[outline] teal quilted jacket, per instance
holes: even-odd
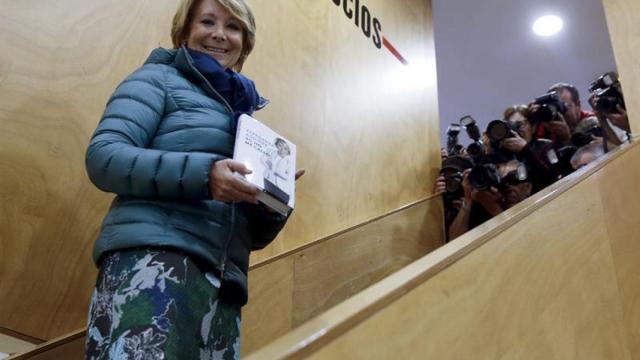
[[[100,190],[117,194],[104,221],[94,248],[94,260],[98,265],[105,252],[140,247],[168,247],[184,253],[198,261],[209,271],[216,272],[222,279],[221,296],[241,305],[247,303],[247,274],[250,250],[262,248],[272,241],[284,225],[286,218],[267,211],[263,206],[244,203],[232,204],[212,200],[208,183],[211,166],[215,161],[232,157],[236,127],[232,109],[195,67],[186,48],[170,50],[160,48],[153,51],[145,64],[121,83],[108,102],[106,109],[86,151],[86,169],[91,180]]]

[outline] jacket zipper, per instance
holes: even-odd
[[[236,215],[236,204],[232,202],[231,207],[231,224],[229,234],[223,250],[221,262],[220,277],[221,282],[224,275],[227,259],[227,255],[228,251],[232,238],[235,229]]]
[[[187,62],[189,67],[205,85],[205,91],[207,91],[223,104],[229,112],[233,119],[233,109],[225,99],[217,92],[206,78],[195,67],[186,49],[183,49],[186,53]],[[231,224],[229,234],[224,245],[222,256],[220,262],[220,281],[222,282],[224,276],[227,258],[228,249],[235,229],[235,225],[236,209],[235,204],[231,204]]]

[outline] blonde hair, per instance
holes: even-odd
[[[234,70],[240,72],[245,61],[255,46],[256,25],[254,16],[251,10],[243,0],[215,0],[239,20],[243,29],[243,47],[241,55],[237,62],[233,67]],[[171,37],[174,48],[178,48],[182,46],[189,34],[189,33],[195,10],[199,6],[203,0],[181,0],[172,22]]]

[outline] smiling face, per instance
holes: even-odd
[[[187,37],[187,46],[192,49],[206,53],[214,58],[226,69],[233,68],[238,62],[241,56],[243,50],[244,32],[241,21],[235,17],[224,7],[217,0],[202,0],[194,12]]]

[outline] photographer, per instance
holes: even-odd
[[[562,113],[564,120],[567,123],[572,135],[576,127],[580,122],[586,119],[596,117],[593,112],[584,111],[581,106],[581,104],[579,92],[575,86],[565,83],[557,83],[548,90],[548,93],[556,92],[561,100],[566,105],[566,111]]]
[[[455,155],[446,158],[443,162],[442,168],[439,176],[436,181],[433,191],[435,195],[443,195],[443,199],[445,215],[445,228],[448,234],[449,227],[457,215],[462,204],[461,201],[464,195],[462,184],[464,171],[472,168],[473,162],[464,156]]]
[[[621,86],[619,82],[617,73],[610,72],[603,75],[592,83],[588,90],[591,92],[589,102],[597,117],[600,123],[605,140],[605,144],[609,144],[617,146],[630,140],[630,126],[625,107],[624,99]]]
[[[495,168],[495,177],[486,184],[478,184],[471,173],[475,170],[467,169],[463,174],[462,188],[465,196],[456,202],[460,209],[448,230],[449,239],[454,239],[459,236],[515,205],[530,196],[533,188],[524,164],[516,160],[494,165],[490,163],[489,168]]]
[[[503,117],[511,132],[505,138],[500,141],[500,148],[505,150],[514,154],[518,160],[526,163],[532,170],[531,179],[535,192],[553,183],[556,177],[547,159],[547,154],[553,147],[551,141],[534,137],[535,130],[534,126],[529,119],[531,117],[531,113],[528,107],[524,105],[513,105],[504,110]]]

